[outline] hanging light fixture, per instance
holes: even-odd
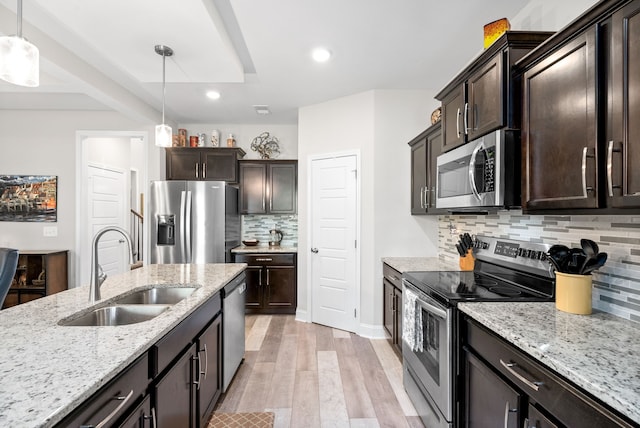
[[[35,87],[39,86],[39,49],[22,37],[22,0],[18,0],[17,17],[17,35],[0,37],[0,78],[6,81],[20,86]]]
[[[155,145],[161,147],[171,147],[172,143],[172,128],[168,125],[165,124],[165,67],[166,56],[173,56],[173,51],[170,47],[162,45],[155,45],[155,52],[163,57],[162,90],[163,90],[162,103],[162,125],[156,125],[155,132]]]

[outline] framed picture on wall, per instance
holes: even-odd
[[[57,176],[17,175],[0,175],[0,221],[27,222],[57,222]]]

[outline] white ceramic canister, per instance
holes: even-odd
[[[220,134],[218,130],[212,130],[211,133],[211,143],[212,147],[219,147],[220,143]]]
[[[200,133],[199,135],[198,133],[198,147],[205,147],[206,143],[206,136],[204,133]]]

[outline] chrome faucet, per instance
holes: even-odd
[[[96,301],[101,299],[100,290],[101,285],[105,281],[107,276],[103,271],[98,261],[98,243],[101,237],[106,233],[111,231],[118,232],[123,235],[128,246],[130,258],[130,263],[133,263],[133,252],[131,240],[129,234],[122,228],[115,226],[108,226],[97,232],[93,239],[92,246],[91,271],[90,290],[89,303],[95,303]]]

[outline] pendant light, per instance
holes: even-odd
[[[17,35],[0,37],[0,78],[6,81],[20,86],[35,87],[39,86],[39,49],[22,37],[22,0],[18,0],[17,17]]]
[[[155,145],[161,147],[171,147],[172,143],[172,128],[168,125],[165,124],[165,84],[165,66],[166,56],[173,56],[173,51],[170,47],[162,45],[155,45],[155,52],[163,57],[163,74],[162,81],[163,85],[162,88],[163,92],[162,101],[162,125],[156,125],[155,132]]]

